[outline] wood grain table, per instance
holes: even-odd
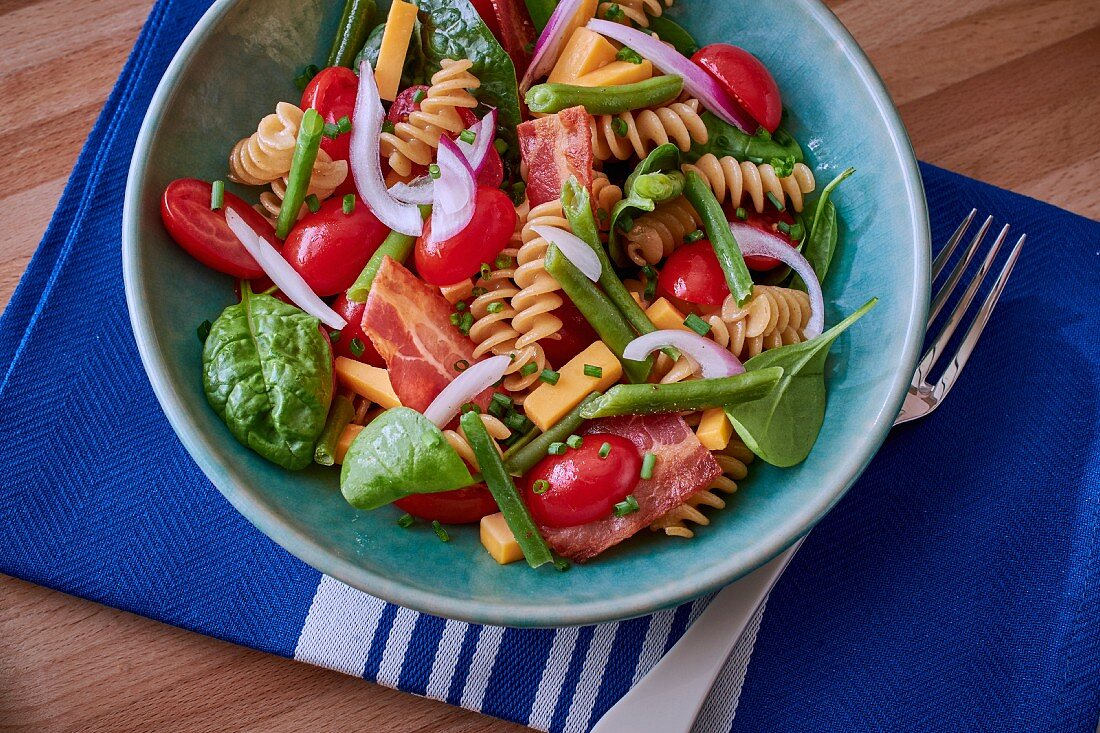
[[[350,729],[383,733],[415,731],[520,731],[526,729],[334,673],[230,645],[0,575],[0,731],[285,731]],[[922,159],[1096,218],[1100,213],[1100,2],[1088,0],[830,0],[832,7],[868,52],[888,84]],[[0,300],[5,305],[43,232],[81,146],[126,57],[151,4],[149,0],[0,0],[0,45],[7,53],[0,77]],[[1030,232],[1037,246],[1043,233]]]

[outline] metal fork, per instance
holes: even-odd
[[[591,733],[690,733],[696,717],[735,645],[802,543],[804,537],[774,559],[720,592],[687,632],[653,669],[602,717]],[[896,425],[928,415],[946,398],[974,349],[1020,255],[1027,235],[1020,236],[975,316],[963,336],[942,376],[932,384],[929,377],[978,293],[1008,235],[1010,226],[1005,225],[948,317],[919,362]],[[957,288],[992,224],[992,216],[986,219],[931,302],[928,321],[930,328]],[[938,280],[978,213],[972,209],[933,261],[932,281]]]

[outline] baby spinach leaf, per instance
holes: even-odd
[[[239,304],[228,307],[212,325],[203,349],[203,383],[208,402],[225,422],[236,439],[269,460],[291,470],[303,469],[312,462],[315,442],[323,430],[332,396],[333,379],[331,350],[318,327],[320,321],[295,307],[268,295],[252,293],[246,284]]]
[[[407,52],[400,84],[401,88],[424,84],[428,82],[430,75],[426,71],[427,61],[424,54],[421,21],[415,20],[414,25]],[[354,68],[357,74],[364,57],[370,61],[372,68],[377,67],[381,44],[386,25],[384,22],[372,29],[363,47],[355,59]]]
[[[541,34],[554,10],[557,4],[556,0],[525,0],[525,4],[531,16],[535,29],[536,35]]]
[[[803,249],[803,254],[810,263],[819,280],[823,281],[827,273],[838,242],[838,230],[837,211],[831,199],[831,194],[839,184],[855,172],[855,168],[848,168],[826,185],[817,199],[812,204],[808,205],[803,213],[803,221],[810,222],[808,234]],[[805,290],[805,283],[797,276],[793,280],[792,287]]]
[[[717,157],[732,156],[741,161],[750,161],[758,164],[771,163],[780,169],[804,161],[803,151],[791,135],[781,128],[771,135],[766,133],[750,135],[727,123],[709,112],[704,112],[701,117],[708,131],[707,143],[694,143],[684,158],[693,161],[710,152]]]
[[[744,363],[747,371],[754,371],[777,366],[783,368],[783,376],[769,394],[761,399],[727,407],[726,412],[736,432],[753,452],[767,462],[780,467],[792,466],[804,460],[814,445],[824,419],[826,400],[824,365],[829,349],[836,338],[878,303],[875,297],[850,316],[815,339],[766,351]]]
[[[624,189],[624,198],[612,209],[609,242],[609,253],[617,265],[625,267],[630,264],[619,240],[621,235],[631,229],[634,216],[638,214],[652,212],[657,204],[668,199],[655,199],[642,195],[637,184],[640,178],[645,184],[649,180],[642,177],[657,173],[680,172],[680,152],[675,144],[669,143],[657,147],[639,164],[627,180]],[[668,188],[668,193],[678,195],[682,190],[682,181],[680,188],[674,186]],[[656,187],[642,185],[643,189],[652,189]]]
[[[472,94],[483,104],[498,109],[499,136],[509,145],[504,157],[510,171],[518,171],[519,149],[516,127],[521,123],[520,100],[514,64],[468,0],[419,0],[419,16],[423,30],[425,55],[427,62],[425,73],[429,77],[441,68],[441,59],[469,59],[474,63],[470,70],[482,83]]]
[[[690,58],[699,48],[697,43],[687,30],[666,16],[650,17],[648,30],[656,33],[661,40],[674,46],[677,51]]]
[[[434,493],[456,489],[473,484],[473,479],[465,464],[448,442],[439,428],[418,412],[406,407],[397,407],[387,410],[366,426],[354,440],[345,457],[341,472],[341,492],[350,505],[359,509],[372,510],[414,493]]]

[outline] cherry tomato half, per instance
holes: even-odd
[[[351,120],[358,90],[358,78],[352,70],[344,67],[331,67],[322,70],[312,79],[303,92],[301,103],[302,109],[312,108],[318,111],[326,123],[337,123],[339,119],[346,115]],[[345,160],[349,159],[350,133],[343,133],[334,138],[322,137],[320,147],[335,160]]]
[[[414,494],[396,501],[395,505],[402,510],[416,517],[429,521],[438,521],[444,524],[466,524],[478,522],[482,517],[499,512],[498,505],[484,484],[477,485],[452,491],[428,494]]]
[[[692,304],[717,306],[722,304],[729,292],[724,274],[710,242],[704,239],[694,243],[682,245],[667,259],[658,276],[658,293],[664,297]]]
[[[161,215],[165,226],[171,236],[185,251],[208,267],[236,278],[252,279],[262,277],[265,273],[248,253],[226,223],[224,210],[211,210],[211,184],[197,179],[185,178],[175,180],[166,187],[161,202]],[[243,218],[255,231],[262,234],[273,246],[277,246],[274,229],[270,223],[243,200],[229,192],[224,192],[224,208],[230,208]]]
[[[509,242],[514,231],[516,222],[515,209],[510,199],[499,189],[481,186],[477,188],[473,217],[467,226],[457,234],[442,242],[432,242],[431,232],[432,220],[428,221],[422,234],[415,244],[414,254],[417,271],[424,280],[430,284],[440,286],[451,284],[479,273],[482,263],[491,263]]]
[[[541,461],[521,480],[525,499],[535,521],[544,526],[555,527],[576,526],[607,518],[612,514],[615,504],[623,500],[635,487],[639,479],[641,459],[635,446],[631,441],[616,435],[598,434],[585,435],[580,448],[568,449],[564,455],[549,455]],[[546,481],[550,485],[544,493],[534,493],[535,481]],[[599,451],[605,441],[612,448],[605,458],[600,458]]]
[[[309,213],[294,225],[283,248],[283,255],[319,296],[326,297],[342,292],[351,286],[371,256],[389,233],[389,229],[377,219],[365,202],[357,201],[351,214],[342,213],[343,199],[331,198],[322,203],[318,211]]]
[[[362,324],[362,319],[366,304],[349,300],[345,294],[341,294],[332,304],[332,309],[347,321],[347,326],[340,332],[340,336],[333,345],[334,356],[342,356],[367,363],[373,366],[385,368],[386,364],[363,329]],[[357,355],[358,348],[351,345],[356,338],[362,346],[362,351]]]
[[[778,230],[778,223],[783,222],[790,226],[794,225],[795,220],[788,210],[781,212],[769,205],[765,207],[764,213],[757,213],[751,210],[744,222],[758,229],[774,234],[787,242],[793,247],[797,247],[798,242]],[[778,260],[769,257],[759,256],[746,256],[745,261],[750,270],[761,272],[769,271],[781,264]]]
[[[780,124],[782,113],[782,102],[778,85],[764,64],[752,54],[736,46],[719,43],[705,46],[692,56],[692,61],[710,73],[753,120],[770,132],[774,132]]]
[[[550,365],[555,368],[559,368],[596,341],[598,336],[592,327],[569,298],[562,293],[558,293],[563,297],[563,304],[551,312],[562,321],[563,326],[556,334],[559,338],[545,338],[540,341]]]

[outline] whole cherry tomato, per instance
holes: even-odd
[[[319,296],[326,297],[342,292],[351,286],[371,256],[389,233],[389,229],[378,220],[365,202],[357,201],[351,214],[343,213],[343,199],[330,198],[315,212],[309,213],[293,226],[283,248],[283,255]]]
[[[761,61],[745,50],[735,46],[719,43],[703,47],[692,56],[692,61],[710,73],[750,117],[770,132],[775,132],[780,123],[782,114],[782,102],[778,86],[771,74]]]
[[[402,510],[416,517],[430,521],[434,520],[446,524],[465,524],[478,522],[482,517],[499,512],[498,505],[484,484],[477,485],[452,491],[428,494],[414,494],[396,501],[395,505]]]
[[[516,222],[515,209],[510,199],[499,189],[481,186],[476,191],[473,218],[463,230],[448,239],[438,242],[431,241],[432,222],[430,218],[415,245],[414,254],[417,271],[428,284],[441,286],[454,283],[478,273],[483,263],[491,263],[509,242],[514,231]]]
[[[724,273],[715,254],[711,243],[706,239],[694,243],[682,245],[667,259],[658,276],[658,293],[679,305],[678,300],[691,304],[717,306],[722,304],[729,292]]]
[[[568,449],[564,455],[548,455],[521,479],[525,500],[535,521],[541,525],[552,527],[568,527],[581,525],[611,516],[615,505],[631,493],[638,481],[642,462],[634,443],[617,435],[597,434],[585,435],[580,448]],[[609,444],[610,451],[604,459],[598,455],[603,443]],[[535,491],[538,481],[548,482],[542,494]]]
[[[273,245],[277,247],[274,229],[270,223],[243,200],[229,192],[225,192],[223,210],[211,210],[211,184],[197,179],[185,178],[173,181],[166,188],[161,201],[161,214],[164,225],[173,239],[194,258],[211,268],[236,278],[252,279],[262,277],[265,273],[246,250],[226,222],[224,209],[230,208]]]
[[[322,70],[312,79],[303,92],[301,103],[302,109],[312,108],[318,111],[326,123],[336,124],[345,114],[351,121],[358,89],[358,77],[352,70],[344,67],[331,67]],[[320,144],[321,148],[335,160],[348,160],[351,134],[344,133],[332,138],[323,136]]]
[[[347,321],[347,326],[340,331],[340,335],[333,345],[334,354],[367,363],[373,366],[385,368],[386,364],[377,351],[369,337],[364,332],[362,326],[362,319],[366,304],[349,300],[345,294],[340,295],[332,304],[332,309]],[[355,339],[358,343],[353,346]]]
[[[596,341],[598,336],[592,327],[569,298],[562,293],[558,293],[563,297],[563,304],[551,312],[562,321],[562,328],[555,334],[561,338],[546,338],[539,341],[543,348],[550,365],[559,368]]]
[[[791,238],[788,234],[784,234],[778,230],[778,222],[783,222],[789,226],[793,226],[795,222],[794,218],[788,210],[781,212],[769,205],[765,207],[765,211],[760,214],[751,209],[745,222],[758,229],[772,233],[786,241],[793,247],[798,247],[798,241]],[[760,272],[772,270],[781,263],[776,259],[762,256],[746,256],[745,261],[749,269]]]

